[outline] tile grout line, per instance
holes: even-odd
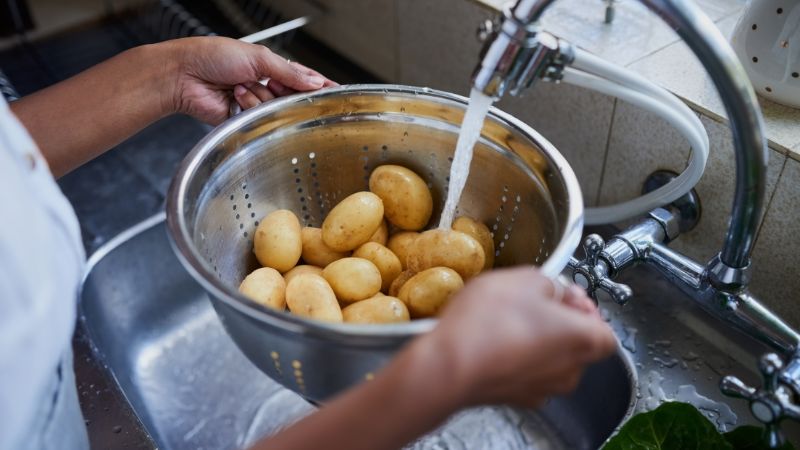
[[[674,35],[675,39],[658,48],[654,49],[648,53],[644,55],[640,56],[629,62],[622,66],[628,68],[633,65],[666,49],[678,43],[686,43],[679,35]],[[735,15],[741,15],[743,9],[741,8],[735,11],[721,17],[712,21],[719,29],[718,24],[723,21],[726,20]],[[674,28],[672,31],[675,32]]]
[[[774,198],[777,192],[789,160],[789,156],[782,155],[784,160],[773,189],[769,196],[765,205],[763,214],[759,222],[753,245],[753,252],[758,244],[762,229],[765,223]]]
[[[610,145],[611,138],[613,131],[618,100],[615,97],[613,104],[605,147],[605,151],[601,168],[600,178],[598,182],[597,192],[596,192],[594,204],[599,205],[603,185]]]

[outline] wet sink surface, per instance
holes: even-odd
[[[297,395],[272,381],[248,361],[226,334],[205,294],[183,269],[170,249],[161,217],[156,217],[126,235],[122,235],[94,256],[82,295],[83,320],[98,357],[106,364],[149,434],[160,449],[229,449],[242,448],[313,411],[314,407]],[[538,412],[503,407],[485,407],[465,411],[453,416],[447,424],[409,447],[417,449],[448,448],[517,448],[522,449],[595,448],[603,442],[631,407],[634,386],[631,375],[619,356],[592,367],[587,373],[578,391],[569,397],[552,400]]]

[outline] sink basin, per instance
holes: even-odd
[[[205,293],[182,268],[169,245],[163,215],[158,215],[118,236],[92,256],[82,292],[82,320],[94,347],[95,355],[106,365],[146,430],[160,449],[231,449],[242,448],[313,411],[314,407],[301,397],[277,384],[251,364],[226,334]],[[551,399],[546,406],[536,411],[497,406],[470,409],[453,416],[445,425],[411,445],[414,449],[443,448],[596,449],[632,411],[635,403],[636,378],[632,363],[623,351],[615,356],[589,368],[576,392],[569,396]]]

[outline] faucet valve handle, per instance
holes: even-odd
[[[581,261],[575,258],[571,258],[568,264],[573,270],[573,281],[584,289],[597,303],[598,299],[598,291],[602,291],[618,304],[625,304],[633,295],[631,288],[626,285],[612,281],[609,275],[608,264],[600,257],[606,246],[604,240],[598,234],[591,234],[586,237],[583,244],[585,259]]]
[[[745,399],[749,402],[750,410],[754,417],[766,426],[765,439],[770,448],[776,448],[783,445],[784,440],[779,424],[785,417],[800,421],[800,407],[792,402],[792,396],[779,382],[779,377],[784,366],[783,362],[777,354],[770,353],[761,357],[759,361],[759,370],[764,380],[763,387],[759,389],[749,386],[735,376],[724,376],[720,383],[720,389],[722,393],[728,396]]]

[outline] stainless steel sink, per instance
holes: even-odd
[[[160,449],[229,449],[242,448],[313,411],[314,407],[297,395],[274,382],[251,364],[225,333],[204,292],[182,268],[169,246],[162,216],[156,216],[114,239],[92,257],[82,293],[83,320],[98,357],[106,364],[149,434]],[[635,377],[632,363],[624,356],[617,356],[589,368],[577,392],[568,397],[553,399],[539,411],[520,410],[507,407],[483,407],[461,412],[439,429],[410,446],[415,449],[442,448],[502,448],[573,449],[598,447],[633,408]]]
[[[82,295],[83,325],[92,341],[94,354],[108,369],[159,449],[239,449],[313,411],[314,407],[300,397],[278,385],[253,366],[226,335],[203,290],[182,269],[168,243],[162,215],[156,216],[117,237],[92,256]],[[447,448],[574,449],[597,448],[632,411],[650,410],[667,399],[691,402],[723,431],[753,421],[745,402],[724,398],[716,387],[721,374],[733,374],[751,383],[758,383],[754,362],[765,349],[707,315],[655,273],[638,269],[627,272],[623,280],[641,294],[623,308],[608,303],[601,308],[625,348],[621,355],[589,368],[577,392],[568,397],[553,399],[539,412],[505,407],[484,407],[461,412],[439,429],[410,446],[415,449]],[[792,442],[800,442],[797,424],[784,422],[784,430]]]

